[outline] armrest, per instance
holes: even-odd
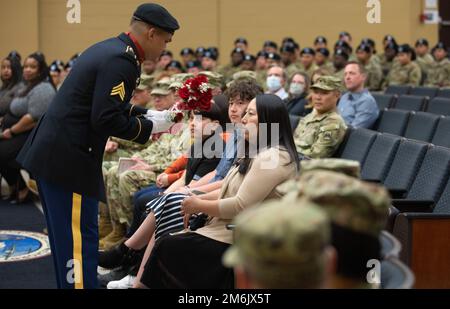
[[[405,197],[408,191],[406,189],[392,188],[388,188],[388,190],[390,194],[393,199],[401,199]]]
[[[409,220],[426,219],[446,220],[450,220],[450,214],[432,213],[411,212],[410,212],[406,213],[403,213],[402,216]]]
[[[401,212],[411,212],[430,213],[434,210],[435,202],[430,200],[411,200],[393,199],[391,204]]]

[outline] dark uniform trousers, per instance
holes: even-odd
[[[97,288],[98,244],[98,200],[70,192],[56,185],[48,183],[42,180],[37,181],[42,204],[48,227],[48,232],[56,274],[58,288],[69,289],[93,289]]]
[[[137,47],[127,34],[95,44],[83,52],[76,62],[48,109],[34,129],[22,149],[17,160],[37,180],[48,225],[49,235],[59,288],[97,288],[98,225],[98,201],[106,201],[102,172],[102,161],[105,145],[109,137],[113,136],[143,144],[147,142],[150,136],[153,124],[143,116],[148,110],[128,104],[139,80],[140,72],[140,64],[136,56]]]

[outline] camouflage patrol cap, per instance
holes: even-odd
[[[300,168],[302,174],[313,171],[320,170],[325,170],[332,171],[340,173],[356,178],[360,179],[360,169],[361,171],[360,163],[357,161],[341,159],[333,158],[329,158],[325,159],[321,159],[303,160],[301,162],[301,170]]]
[[[283,205],[282,201],[270,201],[261,206],[247,210],[236,217],[235,239],[234,244],[224,253],[223,262],[227,267],[241,266],[258,282],[268,288],[318,288],[323,281],[326,261],[325,250],[330,240],[330,231],[328,217],[319,207],[305,200],[302,207]]]
[[[343,91],[343,85],[341,79],[331,76],[322,76],[318,78],[316,83],[314,83],[311,87],[311,89],[318,89],[326,91]]]
[[[171,83],[171,79],[169,78],[165,78],[156,82],[154,89],[151,91],[151,95],[160,95],[165,96],[169,95],[171,91],[170,91],[169,87]]]
[[[184,82],[188,79],[194,77],[194,75],[189,73],[179,73],[181,74],[176,74],[172,75],[171,80],[171,82],[169,86],[169,90],[176,90],[182,87]]]
[[[139,84],[136,88],[136,89],[141,90],[148,90],[152,88],[152,84],[154,80],[154,76],[153,75],[141,74]]]
[[[210,85],[211,85],[216,88],[222,88],[223,84],[223,75],[220,74],[216,72],[204,71],[201,72],[197,74],[199,75],[203,75],[207,77]]]
[[[231,81],[227,83],[227,88],[229,88],[233,83],[237,81],[248,80],[256,81],[257,79],[256,73],[254,71],[242,70],[244,71],[240,71],[233,74],[232,79]]]
[[[388,192],[381,186],[365,182],[343,174],[329,171],[313,171],[302,174],[299,181],[298,197],[306,197],[316,204],[321,206],[328,214],[331,221],[337,225],[344,227],[352,231],[377,237],[385,225],[388,214],[388,209],[390,205],[390,200]]]

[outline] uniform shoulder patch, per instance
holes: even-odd
[[[110,95],[112,96],[119,95],[119,96],[123,102],[126,93],[125,88],[124,82],[122,81],[121,83],[116,86],[113,87]]]

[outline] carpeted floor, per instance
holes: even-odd
[[[17,262],[0,262],[0,288],[5,289],[41,289],[56,288],[56,284],[51,256],[30,260]],[[43,215],[33,203],[17,205],[12,205],[7,202],[0,200],[0,230],[14,230],[36,232],[42,233],[45,226],[45,219]]]

